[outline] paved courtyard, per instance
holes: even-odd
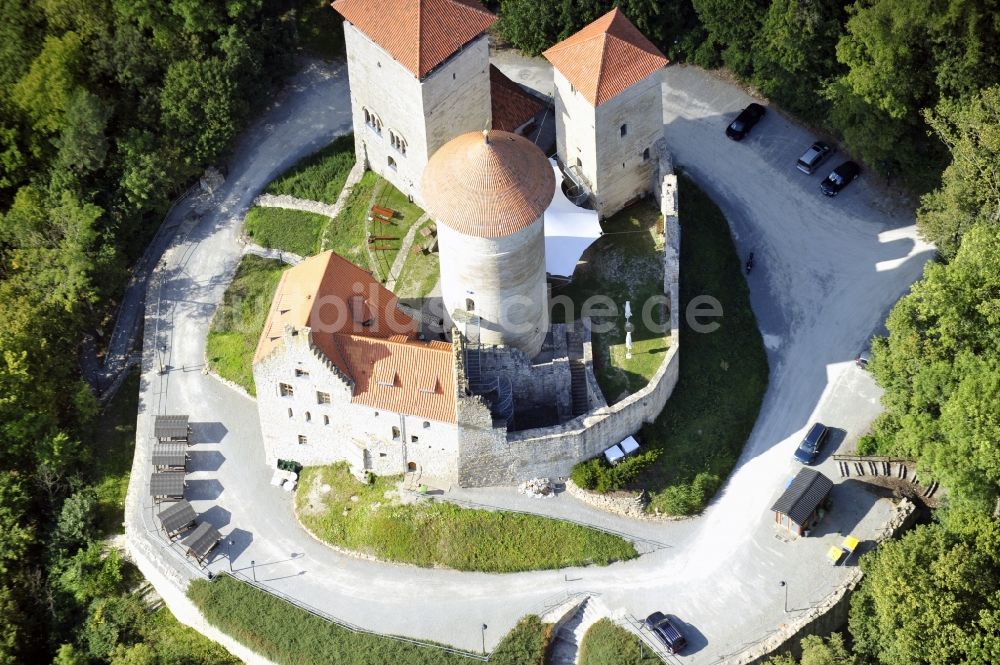
[[[739,253],[755,252],[756,266],[749,278],[753,303],[768,349],[772,375],[763,408],[737,469],[703,517],[672,523],[640,523],[594,514],[567,496],[526,505],[509,489],[462,490],[461,497],[484,504],[530,508],[593,523],[668,545],[635,560],[606,567],[498,575],[423,569],[364,560],[334,552],[305,533],[292,516],[292,497],[269,483],[253,401],[204,372],[205,338],[212,316],[240,260],[239,224],[254,198],[276,174],[351,127],[346,68],[315,65],[300,76],[280,103],[246,134],[232,160],[217,203],[168,249],[154,278],[147,303],[136,456],[126,513],[128,535],[144,569],[158,571],[154,581],[173,608],[181,581],[204,575],[157,535],[147,490],[153,414],[189,413],[196,433],[187,490],[193,505],[227,537],[208,567],[214,572],[235,570],[303,603],[366,628],[479,649],[483,622],[489,649],[524,614],[569,591],[597,592],[606,606],[642,617],[656,608],[676,614],[685,622],[692,647],[683,662],[712,663],[761,639],[831,591],[847,573],[822,559],[827,547],[849,532],[868,539],[886,519],[892,506],[853,482],[835,487],[833,512],[816,537],[789,543],[775,537],[769,506],[796,469],[790,458],[799,438],[814,418],[842,429],[837,442],[849,447],[878,412],[878,388],[851,360],[897,299],[919,275],[930,250],[915,239],[913,214],[890,200],[864,176],[834,200],[818,194],[819,176],[806,177],[794,169],[794,160],[813,137],[773,111],[743,143],[729,142],[722,133],[730,117],[750,100],[740,89],[692,67],[669,67],[664,88],[665,131],[675,162],[719,203],[730,220]],[[536,60],[518,60],[510,75],[544,89],[547,66]],[[818,468],[837,480],[836,467],[827,456]],[[785,611],[782,579],[787,584],[790,613]]]

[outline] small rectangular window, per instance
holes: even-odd
[[[298,377],[309,377],[309,372],[305,370],[299,369],[297,368],[295,371],[295,376]]]
[[[330,423],[330,420],[328,415],[324,415],[323,418],[325,427],[326,425],[327,427]]]
[[[418,440],[418,436],[413,435],[412,437],[411,435],[411,442],[413,443],[417,443],[419,439]]]
[[[627,124],[622,124],[620,127],[620,136],[624,138],[627,134],[628,129],[627,128]]]
[[[326,392],[317,391],[316,395],[317,399],[317,404],[331,404],[331,399],[330,394]]]
[[[645,148],[643,152],[642,157],[644,162],[649,160],[650,156],[650,152],[649,148]]]
[[[400,431],[398,427],[392,427],[392,439],[395,440],[399,440],[400,436]]]
[[[294,391],[293,387],[289,384],[283,383],[279,383],[279,392],[282,397],[294,397]]]
[[[298,435],[298,441],[299,445],[306,445],[307,443],[307,437],[303,435]]]

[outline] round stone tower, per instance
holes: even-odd
[[[521,136],[497,130],[462,134],[441,147],[428,162],[422,178],[422,191],[429,212],[438,223],[441,288],[446,311],[451,315],[457,310],[472,312],[479,317],[481,343],[516,347],[532,358],[539,352],[549,324],[547,301],[543,214],[554,195],[555,180],[551,166],[539,148]]]

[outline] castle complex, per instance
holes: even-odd
[[[283,458],[316,465],[346,459],[356,473],[396,474],[411,471],[460,485],[508,484],[536,476],[564,476],[573,465],[628,436],[658,414],[676,381],[676,333],[663,365],[647,388],[609,407],[593,374],[588,321],[551,325],[545,255],[545,213],[562,183],[545,155],[530,140],[510,131],[526,125],[540,104],[490,65],[487,30],[495,19],[474,0],[337,0],[332,6],[344,16],[357,159],[423,206],[438,225],[442,301],[452,327],[448,340],[424,340],[418,322],[400,310],[395,296],[364,270],[327,251],[286,270],[275,293],[253,363],[259,414],[268,462]],[[665,57],[616,9],[545,53],[555,68],[555,117],[558,159],[567,178],[587,191],[591,205],[604,217],[652,191],[663,197],[668,236],[677,225],[672,175],[657,150],[663,127],[659,86]],[[667,261],[664,290],[676,298],[676,262]]]

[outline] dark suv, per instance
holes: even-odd
[[[860,168],[858,164],[852,161],[846,161],[835,168],[820,184],[821,192],[828,196],[835,196],[851,182],[853,182],[860,174]]]
[[[751,129],[766,115],[766,109],[762,105],[755,103],[751,103],[742,111],[726,129],[726,134],[729,138],[737,141],[741,140],[750,133]]]
[[[794,454],[794,459],[803,464],[812,464],[815,460],[819,452],[829,435],[829,428],[818,422],[813,424]]]
[[[687,643],[684,637],[677,628],[673,625],[668,617],[661,612],[657,611],[651,614],[644,620],[644,624],[665,646],[669,653],[676,654],[686,647]]]

